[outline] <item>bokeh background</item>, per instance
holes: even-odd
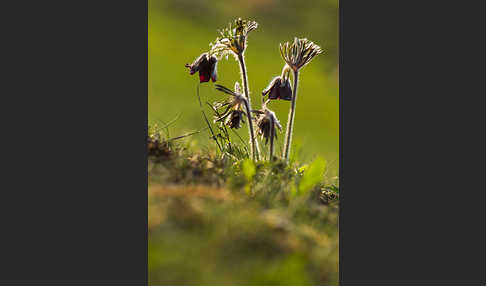
[[[284,63],[277,48],[280,42],[293,40],[293,37],[306,37],[322,47],[327,53],[317,57],[301,71],[295,123],[294,145],[301,146],[299,158],[304,161],[319,155],[327,159],[329,175],[337,175],[339,146],[338,33],[338,0],[310,0],[304,1],[274,0],[218,1],[186,0],[149,0],[148,53],[148,116],[149,124],[167,122],[179,118],[170,128],[171,135],[176,136],[197,130],[203,130],[206,126],[199,109],[196,92],[198,81],[197,75],[191,76],[183,64],[190,63],[198,56],[209,49],[209,45],[218,35],[217,30],[226,26],[229,22],[238,17],[255,20],[260,26],[249,34],[246,60],[253,108],[260,108],[261,92],[272,78],[280,73]],[[240,80],[238,63],[231,57],[218,63],[218,83],[231,88]],[[268,106],[275,111],[285,130],[290,101],[274,101]],[[222,98],[222,94],[215,90],[213,82],[200,85],[200,93],[202,100],[211,102]],[[217,148],[209,139],[209,134],[205,131],[191,137],[191,140],[210,148]],[[247,138],[247,128],[237,130],[242,137]],[[283,134],[279,134],[277,146],[281,149],[283,142]],[[208,108],[206,114],[211,114]]]

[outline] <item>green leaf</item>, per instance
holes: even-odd
[[[253,177],[256,173],[256,168],[254,164],[250,159],[247,159],[243,161],[242,166],[242,170],[245,177],[248,182],[251,182]]]
[[[305,168],[304,173],[299,185],[299,193],[304,194],[306,193],[322,180],[326,167],[327,163],[322,157],[318,157],[307,167]]]
[[[245,189],[245,193],[249,195],[251,194],[251,186],[252,180],[254,176],[256,173],[256,167],[252,160],[248,159],[247,159],[243,161],[242,166],[242,171],[246,179]]]

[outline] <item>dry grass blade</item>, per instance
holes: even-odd
[[[196,134],[200,133],[202,131],[198,130],[200,131],[196,131],[186,134],[182,135],[177,137],[171,138],[168,140],[169,142],[172,141],[188,137],[193,135]],[[205,130],[208,128],[204,129]]]
[[[200,108],[206,123],[212,135],[212,138],[216,143],[220,151],[223,152],[223,150],[218,141],[216,138],[215,134],[203,109],[200,97],[199,90],[199,85],[201,84],[198,84],[197,87],[197,94],[200,106]]]

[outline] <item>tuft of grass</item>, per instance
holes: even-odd
[[[161,137],[157,128],[149,128],[148,146],[149,182],[149,285],[338,285],[338,211],[339,185],[337,181],[322,174],[322,165],[319,158],[306,169],[297,163],[288,166],[281,159],[270,162],[252,162],[248,156],[239,156],[234,151],[238,144],[232,144],[233,150],[192,150],[190,142],[176,141]],[[292,195],[292,188],[307,190]]]

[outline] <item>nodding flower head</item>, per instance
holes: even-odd
[[[217,71],[216,67],[217,65],[217,61],[216,57],[207,55],[209,53],[203,53],[191,64],[187,64],[184,66],[190,69],[190,74],[192,75],[197,72],[199,72],[200,83],[205,82],[209,82],[210,78],[214,83],[217,79]]]
[[[258,26],[257,22],[247,20],[243,20],[239,18],[233,21],[235,22],[229,24],[229,27],[225,28],[219,31],[221,36],[217,38],[215,42],[210,44],[211,48],[210,53],[212,55],[216,55],[220,58],[226,56],[230,53],[233,53],[235,55],[242,55],[246,49],[247,43],[247,37],[249,32],[257,28]]]
[[[292,88],[288,77],[286,78],[279,76],[277,76],[272,79],[269,84],[262,92],[262,96],[266,96],[268,93],[268,99],[276,99],[289,100],[289,102],[292,98]]]
[[[258,129],[258,133],[262,139],[265,139],[265,144],[267,144],[273,133],[276,139],[277,135],[276,132],[271,132],[273,128],[274,131],[276,126],[281,132],[282,127],[274,112],[267,108],[265,103],[261,110],[253,111],[258,114],[257,118],[256,123]]]
[[[317,45],[305,38],[302,39],[294,38],[294,42],[291,44],[288,42],[280,44],[280,49],[281,55],[286,63],[292,70],[296,72],[311,61],[315,56],[323,52],[321,48]]]
[[[228,99],[223,101],[214,103],[212,107],[215,114],[215,122],[221,122],[231,128],[237,129],[241,127],[241,122],[245,123],[243,119],[246,114],[244,110],[246,102],[246,98],[242,94],[240,86],[238,82],[235,83],[235,92],[223,86],[215,84],[216,89],[220,91],[230,95]]]

